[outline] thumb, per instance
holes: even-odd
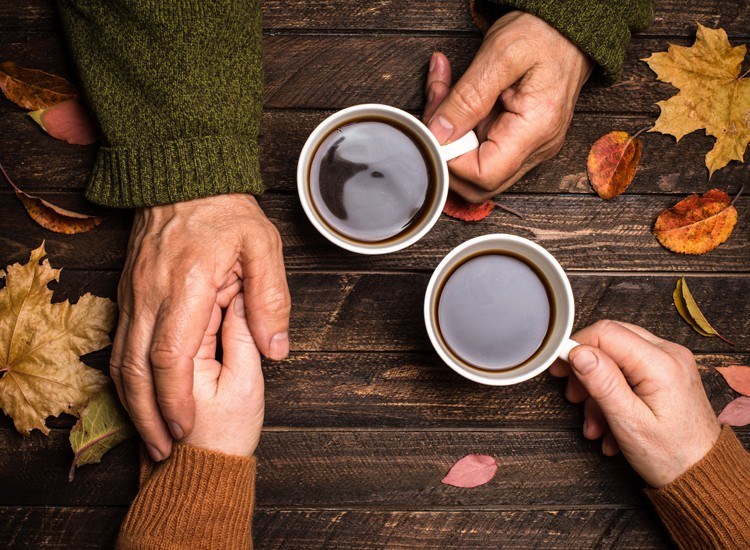
[[[483,47],[479,51],[470,66],[435,112],[428,124],[429,128],[435,136],[440,144],[446,144],[462,137],[477,126],[492,110],[502,92],[516,82],[523,74],[519,66],[503,66],[498,62],[496,54],[488,47]]]
[[[238,293],[231,301],[227,308],[224,318],[221,332],[223,356],[222,377],[226,370],[237,378],[238,374],[247,369],[260,368],[261,361],[260,354],[248,327],[244,302],[242,293]]]
[[[617,427],[633,418],[633,414],[641,410],[645,405],[632,390],[619,366],[603,351],[594,347],[582,345],[573,349],[570,354],[570,361],[573,372],[592,398],[596,401],[609,424],[617,431]]]

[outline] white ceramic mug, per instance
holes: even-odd
[[[470,132],[461,138],[445,146],[441,146],[431,132],[419,119],[404,111],[390,106],[378,104],[363,104],[344,109],[333,114],[318,125],[308,138],[300,154],[297,170],[297,184],[299,196],[305,213],[315,228],[328,240],[344,249],[361,254],[386,254],[406,248],[420,239],[431,229],[438,219],[446,202],[449,185],[448,161],[475,149],[480,145],[474,132]],[[309,181],[310,166],[320,144],[332,131],[349,123],[368,118],[372,118],[390,121],[407,128],[419,139],[433,166],[436,190],[426,215],[402,234],[394,238],[379,242],[367,242],[359,241],[341,234],[331,229],[320,217],[313,204]]]
[[[559,357],[567,362],[569,352],[579,344],[570,339],[574,318],[574,298],[568,278],[557,260],[544,248],[526,238],[505,234],[491,234],[474,238],[453,249],[440,263],[435,270],[427,287],[424,305],[424,317],[427,331],[433,346],[443,361],[457,373],[476,382],[489,385],[510,385],[525,381],[543,372]],[[438,294],[443,282],[457,266],[468,258],[487,252],[507,252],[520,257],[537,268],[549,283],[554,312],[553,323],[542,347],[527,361],[509,369],[493,371],[477,368],[465,362],[448,348],[439,333],[437,322],[437,306]]]

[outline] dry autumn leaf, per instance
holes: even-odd
[[[695,301],[684,277],[681,277],[677,282],[673,294],[673,300],[676,308],[683,319],[697,332],[703,336],[709,337],[716,336],[730,345],[734,345],[734,343],[727,339],[716,331],[703,314]]]
[[[750,424],[750,397],[743,396],[736,399],[729,403],[718,416],[718,420],[722,423],[737,427],[745,426]]]
[[[587,158],[587,171],[589,180],[593,188],[601,198],[607,200],[618,196],[624,192],[632,182],[642,154],[642,144],[638,136],[644,129],[631,136],[627,132],[617,131],[610,132],[597,140],[592,147]]]
[[[0,269],[0,277],[6,278],[6,285],[0,293],[0,408],[13,419],[16,429],[26,436],[35,428],[48,435],[45,418],[63,413],[77,414],[92,396],[103,390],[109,379],[97,370],[87,366],[80,360],[79,356],[102,349],[110,344],[108,334],[114,323],[116,308],[114,302],[86,293],[74,305],[68,301],[51,303],[53,292],[46,286],[52,281],[59,281],[60,270],[51,268],[43,244],[33,251],[27,264],[14,264],[7,267],[7,273]]]
[[[750,366],[730,366],[728,367],[717,367],[716,369],[723,377],[731,388],[735,391],[745,396],[750,396]]]
[[[120,443],[134,435],[134,429],[127,415],[119,403],[111,385],[92,398],[81,412],[79,420],[70,432],[69,438],[71,446],[74,452],[74,458],[69,475],[69,481],[73,480],[76,467],[88,464],[98,463],[106,452]]]
[[[451,217],[464,221],[474,222],[483,220],[492,212],[495,206],[520,218],[523,219],[523,215],[511,208],[502,204],[488,200],[477,204],[468,202],[453,191],[449,191],[446,202],[442,212]]]
[[[673,135],[677,140],[694,131],[704,129],[705,133],[716,138],[716,143],[705,159],[710,175],[727,165],[732,160],[743,161],[745,150],[750,139],[750,79],[739,77],[746,52],[745,45],[731,47],[724,29],[711,29],[698,24],[696,40],[692,47],[687,47],[670,44],[667,52],[655,53],[644,60],[657,75],[659,80],[672,84],[681,91],[667,100],[658,102],[661,113],[655,125],[650,131]]]
[[[497,469],[497,464],[494,458],[486,455],[471,454],[464,457],[454,464],[448,473],[442,480],[443,484],[451,485],[456,487],[467,488],[477,487],[486,483],[492,479],[496,473]]]
[[[44,228],[61,234],[76,234],[89,231],[100,224],[104,220],[99,217],[81,214],[58,207],[41,198],[29,194],[23,191],[15,185],[0,163],[0,170],[23,204],[31,218]]]
[[[33,111],[28,114],[43,130],[53,137],[71,144],[82,145],[88,145],[97,141],[99,137],[99,131],[94,121],[83,104],[77,100],[70,100],[58,103],[50,107]]]
[[[6,98],[23,108],[31,110],[45,109],[63,101],[76,99],[80,96],[74,86],[63,78],[39,70],[23,68],[12,62],[5,62],[0,65],[0,87]]]
[[[655,223],[653,233],[661,245],[672,251],[685,254],[704,254],[713,250],[728,239],[737,223],[738,213],[728,195],[719,189],[713,189],[701,196],[695,194],[687,197],[660,214]]]

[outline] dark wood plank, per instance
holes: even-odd
[[[436,50],[443,51],[454,64],[454,75],[460,75],[471,62],[481,38],[438,35],[329,35],[273,34],[264,39],[266,86],[264,104],[268,108],[338,109],[359,103],[378,102],[416,111],[422,108],[424,79],[431,54]],[[577,107],[578,112],[632,113],[646,113],[653,117],[659,113],[656,102],[674,95],[675,90],[671,85],[656,81],[655,76],[641,59],[653,52],[667,50],[667,39],[635,39],[628,47],[623,80],[608,88],[589,86],[582,91]],[[30,33],[10,31],[0,33],[0,49],[5,57],[24,65],[70,76],[71,71],[63,49],[61,36],[50,32]],[[692,41],[680,38],[670,41],[687,46]]]
[[[346,0],[265,0],[262,4],[264,27],[269,30],[331,31],[350,30],[448,32],[476,32],[467,8],[467,0],[416,0],[406,3],[396,0],[379,0],[363,6]],[[652,35],[694,35],[696,22],[713,27],[724,27],[730,35],[747,36],[750,25],[750,11],[746,0],[731,2],[715,0],[698,0],[687,5],[679,0],[672,0],[656,3],[654,24],[643,34]],[[0,15],[0,29],[52,29],[56,27],[54,4],[51,0],[21,0],[14,2],[6,0]]]
[[[652,511],[637,509],[494,511],[436,511],[282,510],[258,508],[253,516],[254,548],[334,549],[421,548],[498,548],[502,547],[587,548],[669,548],[668,537]],[[0,511],[0,530],[8,546],[18,550],[25,549],[112,548],[126,508],[2,507]]]
[[[510,233],[532,239],[548,249],[568,271],[670,271],[682,274],[710,271],[747,273],[750,269],[750,224],[742,223],[750,214],[750,197],[742,197],[736,202],[740,221],[728,241],[710,253],[699,256],[677,255],[661,247],[650,231],[658,214],[675,203],[677,197],[650,195],[625,195],[607,203],[595,196],[573,195],[507,195],[501,198],[505,204],[523,213],[523,221],[498,209],[480,223],[466,223],[443,216],[427,236],[407,250],[384,256],[363,256],[342,251],[319,235],[306,218],[296,196],[269,194],[260,199],[261,206],[280,231],[284,245],[287,269],[319,269],[331,271],[374,270],[432,270],[443,256],[460,243],[473,237],[490,233]],[[0,192],[0,261],[7,263],[28,258],[28,251],[46,239],[49,251],[57,265],[82,269],[119,269],[123,264],[130,222],[130,212],[97,208],[86,203],[80,194],[42,194],[47,200],[66,208],[102,215],[106,220],[93,231],[71,237],[51,233],[35,225],[15,197]],[[734,193],[738,184],[728,184],[724,187]]]
[[[7,137],[0,141],[0,158],[18,184],[28,191],[82,190],[95,159],[96,146],[84,147],[72,146],[45,136],[37,125],[9,102],[0,102],[0,116],[9,131]],[[712,145],[712,139],[696,132],[685,137],[676,145],[672,137],[656,133],[644,135],[644,154],[634,182],[627,194],[683,194],[687,192],[705,192],[716,186],[726,186],[731,182],[741,181],[748,173],[748,166],[735,162],[719,172],[709,182],[703,158]],[[557,157],[532,171],[511,189],[509,193],[563,193],[592,194],[586,175],[586,159],[592,143],[600,136],[614,129],[633,132],[653,122],[651,118],[634,115],[623,116],[587,113],[577,113],[573,119],[565,145]],[[331,111],[272,110],[264,112],[261,137],[262,178],[270,191],[295,191],[298,155],[308,135]]]
[[[257,504],[261,507],[296,508],[326,507],[343,508],[352,507],[421,510],[436,507],[472,508],[477,506],[510,510],[532,507],[644,507],[647,501],[640,490],[642,484],[623,459],[603,457],[598,443],[585,441],[579,431],[496,431],[324,430],[270,430],[264,432],[258,450]],[[71,456],[67,430],[53,430],[48,438],[36,433],[25,440],[12,429],[0,429],[0,476],[3,480],[0,506],[126,506],[135,494],[137,484],[136,441],[129,440],[108,453],[100,464],[79,468],[74,482],[67,482]],[[471,452],[493,455],[500,465],[494,479],[482,487],[469,491],[444,485],[439,482],[456,460]],[[739,432],[745,446],[750,440],[750,432]]]

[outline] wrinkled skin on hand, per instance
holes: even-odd
[[[178,440],[190,435],[195,419],[193,381],[196,359],[217,307],[226,308],[234,297],[242,293],[246,315],[245,321],[257,347],[266,357],[278,360],[289,354],[288,329],[290,304],[279,234],[251,195],[230,194],[138,210],[135,216],[125,265],[118,290],[120,318],[112,352],[110,371],[120,396],[153,459],[160,460],[170,455],[173,438]]]
[[[528,13],[513,11],[498,19],[485,36],[484,41],[471,64],[462,77],[451,88],[451,69],[449,61],[443,54],[436,52],[431,59],[426,85],[427,102],[423,119],[441,144],[451,143],[474,128],[480,141],[480,148],[449,162],[451,178],[450,188],[471,202],[481,202],[509,188],[534,166],[555,156],[562,146],[580,90],[592,72],[593,62],[577,46],[544,21]]]
[[[571,402],[584,404],[584,437],[594,440],[601,438],[604,455],[613,456],[621,450],[633,468],[651,486],[659,488],[673,481],[707,454],[719,438],[720,426],[707,397],[692,353],[682,346],[662,339],[638,326],[612,321],[600,321],[574,334],[572,338],[581,344],[570,352],[570,365],[557,361],[549,371],[556,376],[568,376],[566,395]]]

